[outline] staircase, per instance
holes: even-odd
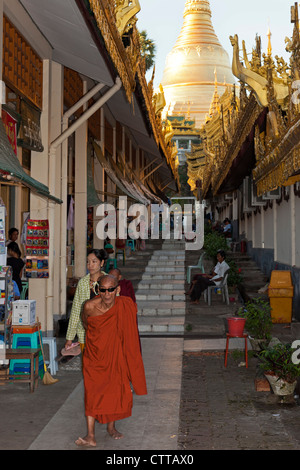
[[[247,296],[251,298],[258,297],[268,298],[267,293],[262,294],[258,292],[261,288],[265,286],[268,281],[268,277],[260,270],[256,263],[252,260],[250,256],[244,253],[237,252],[233,252],[228,254],[228,258],[231,258],[235,262],[237,267],[241,269],[241,274],[243,277],[243,283],[244,290]]]
[[[185,283],[185,243],[181,241],[173,240],[164,241],[160,250],[154,250],[139,283],[136,293],[136,297],[138,308],[138,320],[140,333],[154,334],[161,333],[183,333],[185,320],[185,297],[184,293]]]

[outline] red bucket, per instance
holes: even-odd
[[[235,336],[238,337],[243,335],[246,319],[244,318],[234,317],[230,317],[232,318],[227,318],[228,326],[228,331],[231,336]]]

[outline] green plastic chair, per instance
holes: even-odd
[[[111,268],[113,267],[114,269],[117,268],[117,259],[115,258],[108,258],[106,262],[105,272],[108,273]]]
[[[203,252],[200,257],[198,261],[197,265],[188,266],[187,269],[187,283],[190,284],[191,282],[191,273],[193,269],[197,269],[202,271],[202,273],[205,273],[203,262],[206,252]]]

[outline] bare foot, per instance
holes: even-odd
[[[199,300],[195,300],[197,301],[191,301],[191,304],[199,304]]]
[[[113,428],[109,428],[108,426],[107,430],[108,434],[114,439],[116,440],[121,439],[123,438],[123,434],[122,434],[115,429],[113,426]]]
[[[88,447],[95,447],[96,445],[96,441],[94,439],[87,436],[84,438],[79,437],[75,442],[75,443],[77,446]]]

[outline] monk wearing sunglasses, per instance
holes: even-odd
[[[141,353],[137,321],[137,307],[130,297],[118,296],[120,289],[115,276],[107,275],[100,278],[98,282],[99,286],[98,295],[85,303],[82,315],[82,320],[86,333],[86,344],[83,356],[83,371],[85,394],[85,412],[87,423],[87,435],[83,438],[79,438],[74,442],[79,446],[96,446],[95,431],[95,421],[107,424],[107,431],[112,438],[120,439],[124,436],[115,429],[115,421],[131,416],[133,401],[133,396],[130,383],[137,395],[146,395],[147,391],[144,367]]]

